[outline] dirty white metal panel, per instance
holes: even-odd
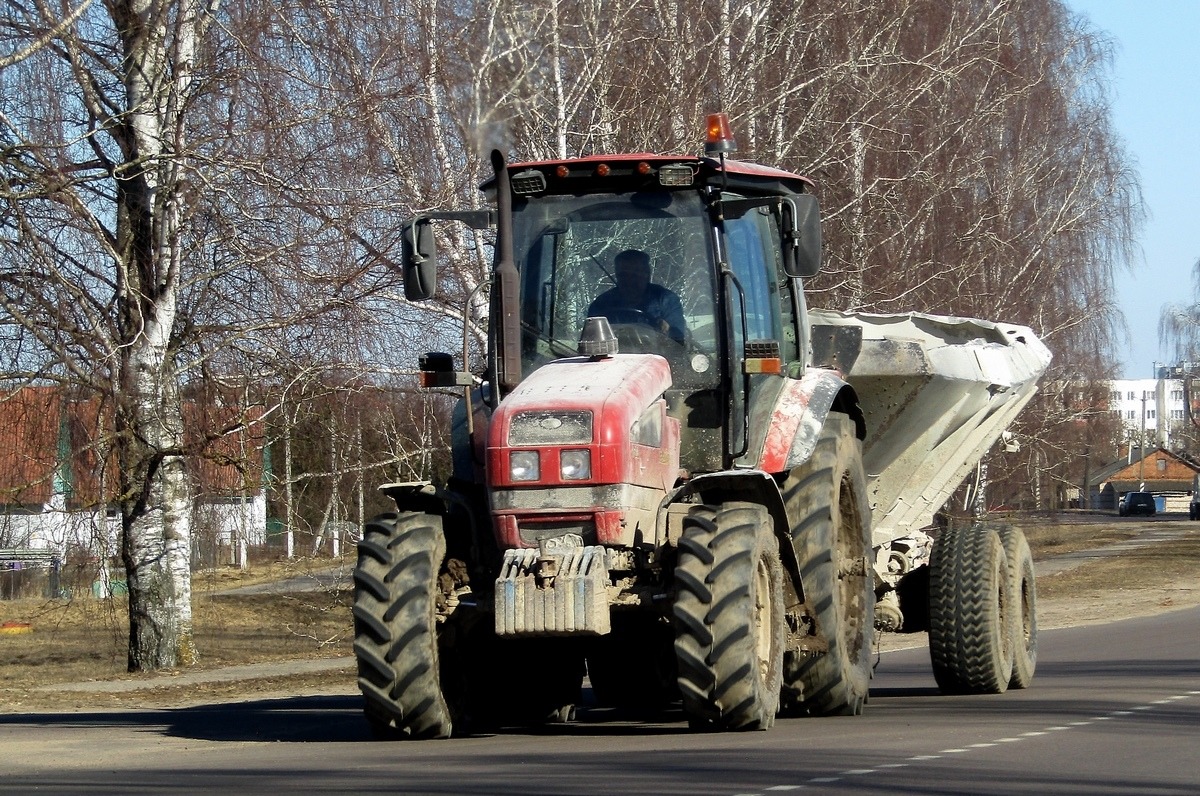
[[[979,320],[917,313],[884,315],[813,310],[813,325],[856,326],[862,329],[862,348],[845,377],[857,392],[868,425],[864,445],[864,463],[870,484],[876,547],[931,524],[933,516],[1036,392],[1036,382],[1050,363],[1051,353],[1028,327]]]

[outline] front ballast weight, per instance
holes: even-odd
[[[538,549],[512,549],[505,552],[500,574],[495,583],[495,633],[500,637],[575,635],[607,635],[611,630],[608,591],[609,580],[606,549],[601,546],[584,546],[581,538],[575,535],[543,540]]]

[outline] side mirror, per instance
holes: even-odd
[[[821,226],[818,202],[813,195],[801,194],[787,199],[784,206],[784,270],[789,277],[813,277],[819,272],[821,263]]]
[[[427,218],[416,217],[402,228],[402,264],[405,295],[409,301],[422,301],[432,298],[436,291],[436,248],[432,226]]]

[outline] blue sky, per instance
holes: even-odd
[[[1095,27],[1111,36],[1117,42],[1113,78],[1113,124],[1139,174],[1148,217],[1139,239],[1141,255],[1131,271],[1119,270],[1115,281],[1119,303],[1129,328],[1129,341],[1119,340],[1116,349],[1120,366],[1116,375],[1128,378],[1151,378],[1154,362],[1167,362],[1171,352],[1160,348],[1157,327],[1163,305],[1198,302],[1192,268],[1200,256],[1200,57],[1200,0],[1065,0],[1070,9],[1089,18]]]

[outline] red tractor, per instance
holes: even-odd
[[[418,738],[445,737],[469,727],[571,718],[587,676],[596,703],[643,711],[679,704],[694,728],[768,729],[778,714],[860,714],[869,692],[877,601],[884,629],[932,629],[935,673],[947,690],[997,691],[1016,681],[1013,648],[1024,650],[1029,677],[1036,648],[1031,565],[993,529],[970,528],[939,552],[921,529],[1028,399],[1049,357],[1029,329],[934,316],[853,316],[808,310],[801,282],[819,271],[822,234],[811,181],[794,173],[725,159],[733,147],[727,120],[711,117],[705,157],[635,154],[510,165],[493,152],[495,211],[423,213],[405,226],[404,278],[409,300],[429,299],[437,285],[433,221],[496,229],[486,373],[456,372],[449,353],[421,357],[423,385],[464,388],[452,438],[454,469],[448,482],[385,485],[398,510],[366,524],[355,571],[355,649],[366,714],[378,734]],[[911,424],[911,405],[928,410]]]

